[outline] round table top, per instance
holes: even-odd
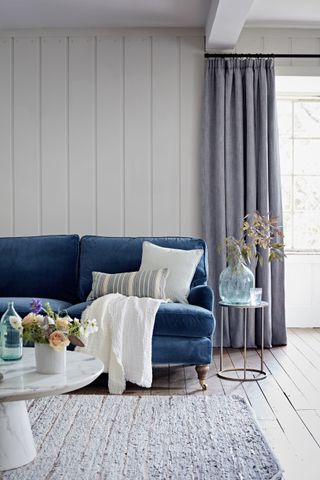
[[[92,356],[78,352],[67,351],[66,370],[66,374],[41,374],[36,372],[34,348],[23,348],[23,356],[21,360],[15,361],[6,361],[0,360],[0,370],[4,377],[3,381],[0,384],[0,401],[4,402],[25,400],[69,392],[87,385],[96,379],[104,371],[104,365],[100,360]]]
[[[254,304],[250,303],[246,304],[233,304],[221,301],[219,301],[219,305],[224,307],[243,308],[263,308],[267,306],[268,306],[268,302],[262,301],[258,304]]]

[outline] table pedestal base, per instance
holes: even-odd
[[[0,403],[0,471],[13,469],[24,465],[32,461],[36,455],[36,450],[31,429],[29,418],[25,402],[23,401],[17,401],[15,402],[4,402]]]
[[[220,378],[228,380],[237,381],[258,381],[266,378],[267,373],[262,370],[255,369],[251,368],[231,368],[229,369],[225,369],[218,372],[217,375]],[[235,377],[233,376],[229,376],[227,372],[232,372],[234,373],[239,372],[243,372],[243,376],[238,375],[240,376]],[[247,378],[247,372],[257,373],[258,375],[251,378]]]

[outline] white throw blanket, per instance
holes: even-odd
[[[152,383],[152,337],[155,317],[162,300],[149,298],[127,297],[120,294],[109,294],[97,299],[83,312],[82,316],[97,320],[98,332],[90,335],[86,341],[86,346],[76,350],[94,355],[104,363],[104,371],[109,373],[108,386],[111,394],[122,394],[126,387],[126,380],[144,387],[150,388]]]

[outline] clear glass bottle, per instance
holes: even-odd
[[[8,307],[6,311],[3,315],[0,322],[0,355],[3,360],[9,361],[18,360],[22,358],[23,341],[22,338],[21,317],[17,313],[14,308],[14,302],[9,302]]]
[[[250,289],[254,287],[254,276],[250,269],[240,261],[237,265],[233,266],[230,265],[221,272],[219,280],[219,292],[221,300],[226,303],[233,304],[246,304],[250,303]]]

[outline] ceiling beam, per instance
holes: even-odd
[[[250,9],[254,1],[255,0],[212,0],[206,24],[206,50],[223,50],[234,49],[244,25]]]

